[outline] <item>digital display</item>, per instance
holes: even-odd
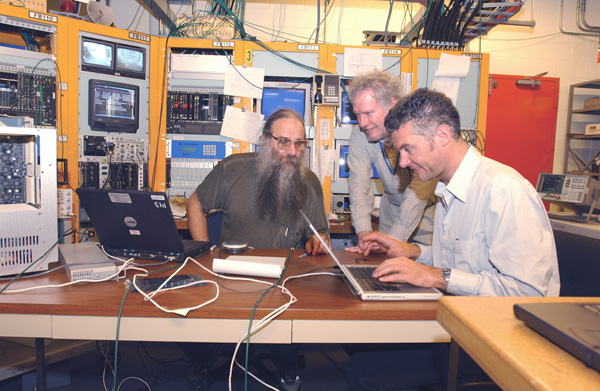
[[[139,72],[145,72],[145,51],[142,49],[135,48],[118,45],[116,51],[116,69],[119,70]]]
[[[94,91],[94,115],[96,116],[134,119],[135,111],[134,112],[135,102],[135,94],[133,89],[122,88],[106,85],[96,84]]]
[[[537,192],[540,192],[554,194],[561,194],[563,189],[564,181],[564,175],[542,175],[540,183],[540,187]]]
[[[306,98],[304,89],[282,89],[265,87],[263,90],[261,113],[264,115],[265,119],[278,109],[283,108],[291,109],[295,111],[304,119],[305,117],[305,100]]]
[[[96,66],[113,69],[113,45],[105,42],[88,40],[83,40],[82,45],[82,64],[85,65]]]
[[[89,124],[92,130],[114,132],[123,132],[134,133],[138,130],[139,120],[139,87],[132,85],[107,81],[90,79],[89,84],[89,102],[88,106],[89,114]]]

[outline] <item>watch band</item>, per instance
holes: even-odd
[[[450,268],[443,268],[441,271],[441,273],[444,279],[444,290],[447,292],[451,275],[452,269]]]

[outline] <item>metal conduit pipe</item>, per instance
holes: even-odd
[[[563,18],[564,0],[561,0],[560,6],[559,25],[559,31],[564,34],[570,35],[585,36],[598,36],[598,34],[596,33],[585,33],[571,32],[564,30],[562,24]]]
[[[586,7],[587,0],[578,0],[577,9],[578,9],[576,22],[578,27],[583,31],[600,33],[600,26],[589,26],[585,19]]]

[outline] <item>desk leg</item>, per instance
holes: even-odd
[[[457,342],[453,339],[451,339],[450,350],[449,363],[448,372],[447,391],[456,391],[457,385],[458,367],[460,347]]]
[[[36,358],[36,368],[37,378],[36,387],[36,391],[46,391],[47,387],[45,361],[45,351],[44,338],[35,338]]]

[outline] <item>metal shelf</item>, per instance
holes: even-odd
[[[596,89],[599,96],[600,94],[600,79],[580,83],[571,85],[569,91],[569,99],[566,129],[566,147],[564,159],[564,170],[569,173],[581,175],[584,174],[589,175],[595,178],[599,178],[600,174],[598,169],[600,158],[600,147],[595,147],[595,143],[600,139],[600,135],[586,135],[576,131],[574,132],[572,128],[574,114],[581,115],[600,115],[600,108],[596,107],[577,109],[574,108],[575,95],[589,95],[589,89]],[[587,149],[590,153],[591,159],[581,157],[581,151],[579,154],[571,148],[571,140],[589,141],[589,148]],[[570,162],[576,165],[577,170],[568,169]],[[581,90],[578,93],[578,89],[586,89],[587,93],[583,94]]]

